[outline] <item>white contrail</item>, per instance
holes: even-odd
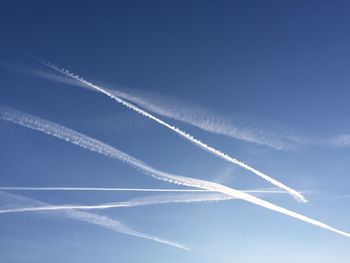
[[[208,190],[225,194],[234,198],[238,198],[246,201],[297,219],[320,227],[337,233],[350,238],[350,234],[336,229],[328,225],[318,221],[263,200],[244,192],[230,188],[220,184],[208,181],[187,177],[177,175],[161,171],[111,146],[82,134],[52,122],[27,114],[23,113],[4,107],[0,107],[0,119],[6,120],[32,129],[41,131],[45,133],[67,141],[89,150],[97,152],[111,158],[123,161],[131,166],[156,179],[180,185]]]
[[[209,190],[197,189],[173,189],[151,188],[117,188],[95,187],[22,187],[4,186],[0,186],[0,190],[9,191],[13,191],[11,190],[18,191],[116,191],[137,192],[210,192]]]
[[[289,150],[296,149],[301,143],[305,143],[302,138],[295,135],[288,135],[280,132],[278,135],[270,132],[264,132],[263,129],[251,128],[247,125],[242,125],[238,126],[230,119],[221,116],[213,111],[194,104],[190,102],[186,102],[173,97],[169,98],[158,94],[153,94],[148,92],[126,89],[109,89],[103,88],[107,91],[121,98],[131,102],[142,108],[159,115],[179,121],[193,126],[208,132],[248,142],[266,146],[279,150]],[[50,78],[47,74],[46,78]]]
[[[149,111],[168,118],[174,119],[212,133],[226,136],[232,138],[270,147],[279,150],[291,150],[296,148],[296,145],[305,144],[305,140],[295,135],[278,134],[271,134],[271,132],[265,132],[260,129],[245,127],[238,127],[233,121],[205,108],[199,106],[189,102],[184,103],[184,101],[172,97],[170,98],[157,94],[127,89],[111,89],[103,88],[107,91],[121,98],[131,102]],[[1,66],[11,70],[20,72],[25,74],[34,75],[40,78],[79,87],[87,88],[92,91],[99,92],[75,79],[65,76],[60,76],[39,70],[35,69],[28,69],[18,65],[0,65]],[[156,99],[157,103],[154,102]]]
[[[70,204],[64,205],[55,205],[35,206],[19,207],[7,209],[0,209],[0,214],[9,213],[29,212],[44,211],[69,210],[69,209],[90,210],[99,209],[122,208],[162,204],[181,203],[208,202],[228,200],[237,199],[222,193],[216,193],[212,192],[210,193],[172,194],[173,195],[159,195],[147,197],[136,198],[128,201],[108,203],[97,205],[74,205]],[[271,190],[248,190],[247,192],[261,194],[261,193],[266,194],[277,193]]]
[[[105,216],[99,215],[92,213],[70,209],[68,210],[57,211],[58,215],[64,216],[75,220],[82,221],[100,226],[116,232],[125,233],[123,234],[135,236],[141,238],[150,240],[185,250],[189,250],[190,249],[179,243],[163,239],[156,236],[151,235],[139,232],[132,229],[118,221]],[[7,201],[7,205],[9,203],[17,207],[11,210],[20,209],[22,205],[31,206],[33,209],[43,207],[51,207],[51,205],[37,200],[18,195],[8,193],[0,191],[1,202]]]
[[[205,194],[182,194],[172,195],[154,196],[134,199],[129,201],[109,203],[97,205],[53,205],[33,206],[19,207],[7,209],[0,209],[0,214],[10,213],[29,212],[47,211],[66,210],[74,209],[85,210],[119,208],[134,207],[141,206],[154,205],[176,203],[184,203],[203,202],[218,201],[236,199],[221,193],[207,193]]]
[[[121,98],[117,96],[105,89],[99,86],[95,85],[88,81],[78,76],[71,73],[67,70],[61,69],[53,64],[41,62],[49,67],[86,85],[91,88],[104,94],[111,98],[117,102],[138,113],[149,118],[173,131],[179,135],[186,139],[205,150],[227,161],[235,164],[247,170],[252,172],[258,176],[262,178],[276,186],[287,191],[298,200],[303,202],[307,202],[304,196],[295,190],[274,179],[258,170],[228,155],[220,151],[193,137],[193,136],[174,126],[169,124],[166,122],[151,114]]]
[[[252,125],[241,123],[234,122],[229,118],[224,117],[212,110],[207,109],[188,101],[186,102],[175,97],[169,97],[144,91],[121,88],[111,89],[103,88],[107,91],[121,98],[131,102],[153,113],[185,123],[214,134],[223,135],[232,138],[270,147],[279,150],[294,150],[305,144],[310,143],[310,138],[305,138],[292,134],[287,134],[277,127],[278,133],[269,131],[265,131],[262,127],[256,127],[256,123]],[[0,63],[0,67],[45,79],[57,82],[80,87],[87,88],[92,91],[99,92],[89,87],[77,80],[70,77],[50,73],[36,69],[29,69],[22,66],[9,63]],[[276,130],[276,124],[273,129]]]
[[[213,192],[209,190],[199,189],[175,189],[153,188],[117,188],[95,187],[28,187],[6,186],[0,186],[0,190],[7,191],[115,191],[138,192]],[[259,193],[286,194],[286,192],[282,191],[267,189],[260,189],[256,190],[239,190],[247,193]]]

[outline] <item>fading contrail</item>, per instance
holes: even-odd
[[[208,190],[225,194],[234,198],[238,198],[257,205],[274,211],[323,228],[345,236],[350,238],[350,234],[339,230],[321,222],[289,210],[266,201],[244,192],[230,188],[220,184],[204,180],[181,176],[161,171],[113,147],[102,142],[70,129],[52,122],[24,113],[13,110],[6,107],[0,107],[0,119],[6,120],[34,130],[37,130],[72,143],[89,150],[94,151],[111,158],[122,161],[150,176],[156,179],[180,185]]]
[[[156,114],[182,122],[193,126],[208,132],[248,142],[266,146],[279,150],[289,150],[296,149],[300,144],[305,143],[303,139],[296,135],[276,134],[267,133],[260,129],[252,128],[246,125],[238,127],[231,119],[223,117],[210,110],[204,108],[190,102],[183,102],[183,101],[173,97],[170,98],[162,95],[149,93],[150,92],[126,89],[109,89],[103,88],[107,91],[121,98],[131,102],[144,109]],[[45,78],[51,78],[48,74]]]
[[[143,192],[213,192],[209,190],[199,189],[175,189],[153,188],[117,188],[95,187],[28,187],[6,186],[0,186],[0,190],[7,191],[110,191]],[[256,190],[239,190],[247,193],[261,193],[284,194],[287,192],[283,191],[267,189],[260,189]]]
[[[156,236],[151,235],[139,232],[129,228],[129,227],[114,219],[112,219],[106,216],[99,215],[92,213],[70,209],[66,210],[57,211],[58,215],[64,216],[75,220],[82,221],[100,226],[116,232],[119,232],[127,235],[131,235],[137,237],[150,240],[174,247],[186,250],[190,249],[179,243],[163,239]],[[9,202],[18,207],[12,208],[12,210],[21,209],[17,206],[23,206],[23,205],[30,206],[34,209],[42,207],[51,207],[51,205],[37,200],[18,195],[8,193],[0,191],[0,195],[2,203],[5,199]],[[47,211],[46,209],[41,211]]]
[[[88,81],[78,76],[71,73],[67,70],[64,70],[50,63],[40,62],[52,69],[62,73],[84,84],[89,87],[106,95],[111,98],[117,102],[138,113],[144,116],[149,118],[173,131],[179,135],[186,139],[205,150],[227,161],[235,164],[253,173],[269,182],[274,185],[288,192],[298,200],[303,202],[307,202],[304,196],[295,190],[274,179],[258,170],[218,150],[197,139],[190,134],[164,121],[140,108],[125,100],[115,95],[106,89],[99,86],[95,85]]]

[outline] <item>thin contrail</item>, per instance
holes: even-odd
[[[113,231],[141,238],[150,240],[174,247],[186,250],[190,249],[179,243],[163,239],[156,236],[151,235],[139,232],[129,228],[129,227],[114,219],[108,218],[110,217],[95,214],[89,212],[79,211],[73,209],[57,211],[58,214],[75,220],[82,221],[100,226],[108,229]],[[18,195],[8,193],[0,191],[1,200],[7,199],[10,202],[15,203],[16,206],[21,206],[25,205],[29,207],[30,205],[33,209],[43,207],[51,207],[51,205],[37,200]],[[17,207],[18,208],[12,208],[12,210],[21,209]],[[47,211],[46,209],[41,211]]]
[[[72,204],[64,205],[51,205],[33,206],[19,207],[7,209],[0,209],[0,214],[10,213],[31,212],[45,211],[68,210],[72,209],[87,210],[103,209],[118,208],[122,208],[163,204],[180,203],[206,202],[227,200],[236,199],[221,193],[208,193],[204,194],[183,194],[171,195],[155,196],[133,199],[129,201],[109,203],[97,205],[70,205]]]
[[[35,206],[19,207],[7,209],[0,209],[0,214],[10,213],[31,212],[46,211],[67,210],[71,209],[88,210],[102,209],[119,208],[135,207],[139,206],[158,205],[162,204],[183,203],[208,202],[228,200],[237,199],[222,193],[216,193],[213,192],[209,193],[174,194],[170,195],[158,195],[147,197],[135,198],[128,201],[108,203],[96,205],[74,205],[70,204],[64,205],[55,205]],[[245,192],[269,194],[277,192],[270,190],[263,191],[262,190],[250,190]]]
[[[40,62],[52,69],[62,73],[86,85],[91,88],[104,94],[111,98],[117,102],[138,113],[144,116],[149,118],[173,131],[179,135],[205,150],[227,161],[235,164],[249,171],[250,171],[274,185],[289,192],[293,196],[298,200],[303,202],[307,202],[304,196],[295,190],[274,179],[258,170],[218,150],[197,139],[190,134],[164,121],[140,108],[125,100],[115,95],[107,90],[88,81],[78,76],[71,73],[67,70],[60,69],[60,68],[50,63]]]
[[[125,192],[123,191],[130,192],[213,192],[209,190],[199,189],[175,189],[153,188],[117,188],[95,187],[28,187],[6,186],[0,186],[0,190],[7,191],[120,191]],[[239,190],[247,193],[259,193],[286,194],[286,192],[282,191],[267,189],[261,189],[257,190]]]
[[[111,146],[85,135],[52,122],[27,114],[4,107],[0,107],[0,119],[6,120],[34,130],[37,130],[72,143],[89,150],[94,151],[111,158],[122,161],[150,176],[157,179],[179,185],[197,188],[204,189],[225,194],[234,198],[238,198],[246,201],[297,219],[320,227],[348,237],[350,237],[350,234],[334,228],[328,225],[318,221],[276,205],[241,191],[216,183],[204,180],[181,176],[161,171]]]

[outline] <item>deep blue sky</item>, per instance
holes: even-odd
[[[76,1],[0,1],[0,61],[2,65],[14,64],[28,68],[42,68],[32,60],[31,56],[39,57],[69,69],[92,81],[174,96],[229,116],[256,120],[270,131],[276,130],[300,134],[311,140],[321,138],[326,140],[340,134],[350,134],[349,106],[350,64],[350,4],[345,1]],[[0,262],[78,262],[158,262],[259,262],[263,259],[270,262],[349,262],[349,240],[334,234],[239,201],[211,204],[172,205],[99,212],[114,217],[138,230],[182,242],[192,248],[195,252],[184,252],[155,243],[108,231],[95,226],[46,215],[32,214],[0,215]],[[99,94],[0,68],[0,103],[62,124],[108,143],[158,168],[188,176],[217,181],[236,188],[269,187],[267,183],[202,151],[175,135]],[[0,121],[0,185],[29,186],[174,187],[148,178],[132,168],[34,131]],[[218,148],[298,189],[318,191],[317,195],[308,196],[312,205],[297,204],[288,197],[265,197],[270,200],[335,226],[345,231],[350,231],[349,199],[328,200],[329,196],[348,194],[350,161],[348,148],[335,148],[322,145],[310,145],[297,151],[283,152],[210,134],[181,123],[170,121]],[[132,198],[136,194],[58,193],[17,192],[24,195],[57,204],[110,202]]]

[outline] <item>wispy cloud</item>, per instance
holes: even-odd
[[[249,194],[214,182],[176,175],[159,170],[111,146],[55,123],[27,114],[3,107],[0,107],[0,118],[20,125],[26,127],[43,132],[72,143],[89,150],[99,153],[108,157],[122,161],[150,176],[156,179],[179,185],[209,190],[222,193],[234,198],[238,198],[254,204],[274,211],[320,227],[350,238],[350,234],[308,217],[273,204]]]
[[[216,156],[226,161],[237,165],[251,172],[267,181],[276,186],[290,193],[296,199],[303,202],[308,202],[302,194],[260,171],[224,153],[219,150],[212,147],[207,144],[196,138],[190,134],[164,121],[129,102],[119,97],[112,93],[108,90],[102,87],[95,85],[88,81],[78,76],[71,73],[67,70],[62,69],[52,64],[48,63],[42,63],[54,70],[72,78],[93,89],[106,95],[111,98],[115,101],[136,112],[142,115],[171,130],[182,137],[203,149]]]
[[[88,223],[97,225],[108,229],[113,231],[157,242],[174,247],[186,250],[190,249],[179,243],[171,241],[155,236],[139,232],[130,228],[122,223],[114,219],[112,219],[106,216],[99,215],[92,213],[83,211],[79,211],[72,209],[57,211],[58,215],[70,218],[75,220],[82,221]],[[55,206],[33,199],[18,195],[8,193],[0,191],[1,203],[6,205],[7,207],[12,206],[12,208],[1,209],[1,211],[15,211],[21,209],[22,206],[30,207],[34,210],[31,211],[40,211],[40,208],[45,207],[47,208]],[[47,211],[51,209],[43,209],[41,211]]]

